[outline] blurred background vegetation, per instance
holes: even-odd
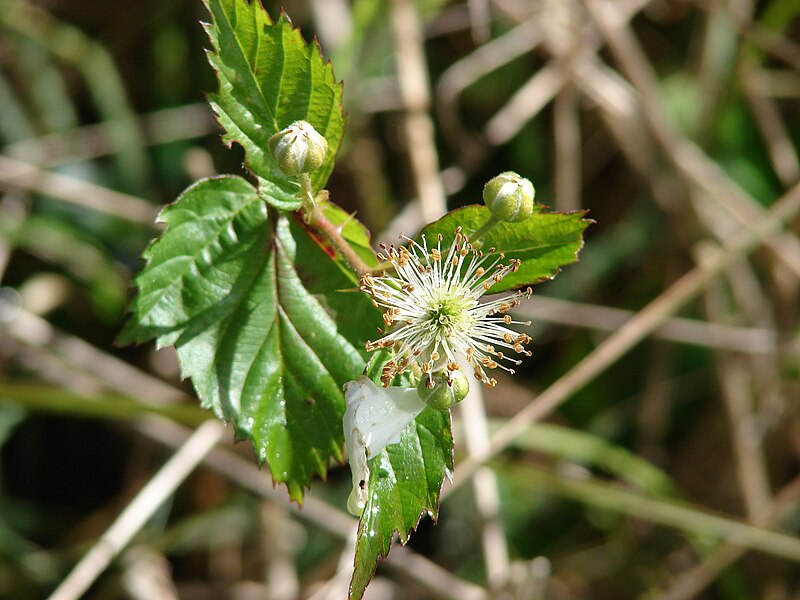
[[[580,262],[540,287],[523,313],[533,320],[534,353],[513,381],[505,378],[484,396],[489,432],[519,412],[636,312],[761,215],[800,180],[800,4],[795,0],[418,0],[286,0],[281,4],[308,39],[316,35],[344,85],[349,127],[330,186],[331,198],[367,224],[378,241],[413,232],[443,209],[479,202],[482,184],[500,171],[515,170],[534,181],[539,201],[558,210],[589,209],[594,220]],[[45,598],[184,439],[187,429],[203,421],[170,349],[113,347],[142,249],[155,234],[153,216],[195,179],[216,173],[241,173],[242,151],[225,149],[202,93],[217,86],[202,49],[209,46],[198,21],[208,19],[200,0],[113,2],[97,0],[0,0],[0,598]],[[697,598],[785,600],[799,597],[800,460],[799,227],[795,227],[767,238],[763,247],[710,282],[690,305],[569,399],[545,424],[533,424],[474,481],[443,501],[438,527],[425,519],[410,544],[413,554],[394,551],[367,593],[372,599],[457,597],[535,599]],[[86,598],[341,598],[353,552],[342,511],[351,481],[346,468],[335,468],[300,512],[253,467],[252,451],[243,444],[209,456],[94,585]],[[468,454],[462,417],[456,413],[457,461]],[[264,2],[271,15],[278,15],[279,2]]]

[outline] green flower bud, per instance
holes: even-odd
[[[450,372],[446,371],[424,375],[417,386],[417,392],[419,396],[429,406],[438,410],[447,410],[465,398],[469,390],[469,383],[467,378],[458,370]]]
[[[300,120],[294,122],[286,128],[272,136],[268,142],[269,150],[283,173],[294,176],[315,171],[323,164],[327,151],[327,140],[317,132],[311,124],[305,121]]]
[[[483,198],[486,205],[496,219],[509,222],[522,222],[530,217],[534,209],[535,190],[531,182],[516,173],[508,171],[500,174],[486,183],[483,192]]]

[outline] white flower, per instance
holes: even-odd
[[[360,515],[367,503],[369,475],[368,460],[377,455],[388,445],[399,442],[403,430],[426,407],[426,403],[420,399],[415,388],[402,388],[398,387],[382,388],[377,386],[365,376],[361,376],[358,381],[351,381],[344,385],[346,408],[343,420],[345,441],[353,480],[353,490],[348,501],[348,510],[356,516]]]
[[[513,369],[503,365],[503,360],[516,365],[522,362],[508,356],[504,350],[520,354],[531,355],[523,346],[531,341],[528,335],[511,330],[506,326],[513,323],[527,325],[531,323],[515,321],[506,313],[531,295],[531,289],[481,304],[478,299],[510,272],[516,272],[521,263],[514,258],[506,265],[501,264],[504,254],[494,254],[494,248],[484,253],[472,246],[458,228],[452,247],[443,252],[441,235],[436,247],[429,250],[424,235],[421,244],[408,238],[409,248],[381,245],[387,255],[379,254],[379,259],[390,261],[396,274],[379,276],[362,275],[361,290],[371,294],[374,304],[385,309],[383,318],[388,330],[383,337],[366,345],[368,351],[383,347],[396,349],[396,356],[385,366],[382,381],[388,386],[393,377],[416,362],[424,373],[448,369],[454,372],[458,367],[460,357],[471,366],[477,379],[492,388],[497,380],[486,375],[486,369],[502,368],[512,373]]]

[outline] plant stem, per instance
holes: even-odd
[[[301,187],[303,193],[309,201],[313,202],[314,194],[312,185],[310,175],[309,173],[301,173],[298,177]]]
[[[482,245],[481,238],[489,231],[501,222],[501,221],[491,214],[487,220],[479,229],[469,236],[471,242],[475,247],[479,247]]]
[[[309,225],[323,234],[339,252],[351,268],[359,275],[375,272],[377,270],[384,270],[371,267],[363,261],[344,238],[339,227],[331,222],[324,214],[320,206],[314,205],[311,210],[306,210],[304,217]]]
[[[310,175],[307,173],[301,173],[298,178],[301,188],[301,192],[304,211],[304,219],[306,223],[310,223],[310,220],[313,216],[317,204],[315,200],[315,196],[312,185]]]

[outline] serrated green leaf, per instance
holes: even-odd
[[[502,281],[492,286],[491,294],[535,283],[554,277],[562,267],[576,261],[578,253],[583,245],[583,231],[592,221],[584,218],[586,213],[582,210],[568,213],[550,213],[536,212],[526,221],[519,223],[501,223],[486,233],[482,240],[482,249],[494,248],[504,253],[507,259],[520,259],[521,265],[517,272],[507,274]],[[435,222],[425,227],[420,233],[433,240],[440,233],[443,237],[443,247],[452,244],[455,229],[460,226],[467,236],[476,231],[488,220],[490,213],[486,206],[471,205],[450,212]]]
[[[359,290],[357,275],[338,258],[333,248],[299,221],[293,221],[291,226],[299,231],[294,235],[297,245],[295,266],[309,292],[313,294],[336,324],[340,333],[359,349],[364,348],[367,340],[375,339],[378,334],[378,326],[382,323],[380,310],[373,306],[368,297]],[[344,214],[341,208],[329,203],[329,206]],[[300,236],[300,229],[306,234]]]
[[[268,150],[267,143],[270,137],[296,120],[306,120],[328,140],[328,152],[324,165],[310,175],[315,192],[321,190],[332,171],[334,159],[343,135],[345,118],[341,103],[343,86],[335,78],[330,63],[326,63],[316,42],[307,44],[285,15],[273,22],[258,0],[203,0],[214,20],[205,28],[214,47],[207,57],[217,75],[219,91],[209,95],[209,102],[226,132],[223,138],[226,143],[236,142],[245,149],[245,164],[257,176],[277,184],[290,195],[298,191],[295,179],[282,174]]]
[[[388,554],[393,534],[398,531],[402,543],[407,543],[410,532],[416,528],[421,517],[427,514],[436,519],[438,512],[440,492],[446,470],[452,470],[453,464],[450,412],[427,408],[404,431],[399,443],[389,445],[378,455],[370,459],[369,499],[359,522],[353,575],[349,595],[349,600],[360,600],[375,570],[379,558],[385,558]]]
[[[301,207],[303,202],[301,196],[290,193],[279,185],[261,177],[257,177],[259,195],[269,204],[280,210],[287,211],[293,211],[297,210]]]
[[[176,203],[166,207],[158,218],[168,226],[164,234],[145,251],[146,267],[136,280],[138,294],[131,304],[132,317],[119,341],[144,342],[155,336],[159,345],[175,344],[183,375],[190,377],[203,406],[234,423],[237,437],[251,439],[261,461],[268,461],[274,480],[286,484],[292,498],[299,501],[314,474],[325,476],[330,457],[341,460],[343,403],[342,384],[357,377],[364,366],[364,356],[342,333],[358,344],[362,341],[356,321],[375,323],[378,314],[365,295],[356,292],[352,281],[309,235],[303,225],[269,210],[254,188],[241,177],[226,176],[203,180],[189,188]]]

